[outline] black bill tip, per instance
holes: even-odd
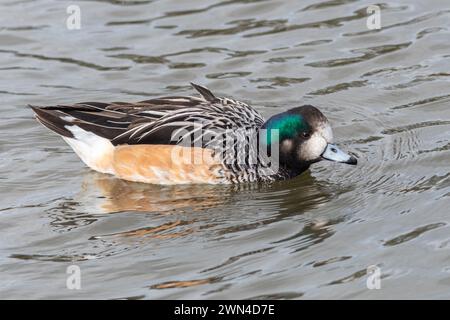
[[[357,163],[357,159],[353,156],[352,156],[344,163],[352,165],[356,165]]]

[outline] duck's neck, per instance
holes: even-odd
[[[275,146],[272,145],[267,147],[267,153],[268,159],[264,155],[262,158],[262,162],[260,157],[258,157],[258,167],[261,174],[275,178],[272,180],[280,180],[293,178],[297,176],[308,169],[313,162],[299,162],[292,153],[285,154],[278,149],[280,148],[272,148]],[[277,152],[278,154],[274,156],[273,152]],[[268,163],[271,166],[267,166]]]

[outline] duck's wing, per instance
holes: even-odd
[[[192,84],[195,89],[200,93],[202,97],[178,96],[173,96],[147,100],[136,103],[124,103],[120,102],[112,103],[85,102],[68,106],[64,105],[45,107],[39,107],[31,106],[35,112],[37,118],[43,125],[65,137],[72,137],[71,126],[77,126],[84,130],[111,141],[113,145],[128,144],[176,144],[182,136],[189,135],[194,138],[192,142],[199,140],[204,133],[228,130],[260,128],[264,122],[263,117],[254,109],[245,103],[226,98],[215,97],[207,88],[198,85]],[[206,147],[207,141],[202,142],[202,147]]]
[[[257,128],[261,127],[264,122],[263,117],[254,109],[245,103],[227,98],[215,97],[207,88],[192,84],[197,91],[202,95],[202,98],[188,97],[176,97],[148,100],[144,102],[151,104],[151,107],[140,111],[140,114],[155,117],[153,122],[145,120],[133,122],[129,127],[127,131],[119,135],[112,140],[113,144],[175,144],[183,137],[190,135],[193,143],[206,134],[220,133],[226,130],[247,129]],[[201,146],[205,147],[205,143]]]

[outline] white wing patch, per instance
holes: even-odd
[[[64,137],[63,138],[72,148],[75,152],[87,166],[97,171],[104,173],[115,174],[111,164],[112,156],[115,148],[109,140],[96,135],[91,132],[86,131],[79,127],[74,125],[75,126],[66,126],[64,127],[73,134],[74,138]]]

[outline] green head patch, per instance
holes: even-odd
[[[279,141],[290,138],[294,138],[300,132],[309,130],[310,128],[308,124],[300,114],[285,113],[281,113],[272,117],[264,124],[262,128],[267,130],[266,141],[267,145],[271,145],[272,139],[271,130],[277,129],[279,136]]]

